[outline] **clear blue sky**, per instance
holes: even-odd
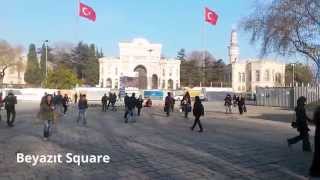
[[[35,43],[39,46],[43,40],[47,39],[52,43],[62,41],[70,42],[74,43],[80,40],[89,43],[94,43],[103,49],[105,56],[118,56],[118,41],[128,41],[136,37],[143,37],[148,39],[149,41],[163,44],[163,54],[168,57],[175,57],[177,52],[180,48],[184,48],[189,52],[193,50],[203,50],[202,31],[204,16],[203,18],[204,5],[219,13],[219,18],[217,26],[205,25],[206,49],[210,52],[217,58],[221,58],[227,61],[227,47],[229,44],[231,28],[237,26],[240,20],[251,11],[254,0],[145,0],[82,0],[82,2],[92,7],[96,11],[97,17],[96,23],[76,16],[77,0],[5,0],[1,1],[0,32],[0,39],[4,39],[14,44],[21,44],[26,48],[31,43]],[[256,57],[259,55],[257,48],[249,43],[249,35],[239,30],[238,35],[241,54],[241,58]]]

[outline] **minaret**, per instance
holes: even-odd
[[[229,60],[230,64],[235,63],[239,60],[240,51],[239,49],[237,37],[237,32],[234,30],[232,30],[231,35],[230,46],[228,47],[229,49]]]

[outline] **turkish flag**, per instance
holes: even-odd
[[[80,16],[84,17],[90,20],[95,21],[96,19],[96,14],[94,10],[90,7],[80,2],[79,15]]]
[[[205,21],[208,22],[213,25],[216,25],[218,19],[218,15],[213,11],[208,8],[205,8]]]

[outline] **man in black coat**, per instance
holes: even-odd
[[[195,99],[195,101],[193,109],[193,114],[195,117],[194,123],[192,127],[190,128],[193,132],[193,130],[197,124],[198,124],[198,125],[200,129],[198,132],[203,132],[203,128],[200,121],[200,117],[204,115],[204,108],[200,100],[199,96],[196,96]]]
[[[306,98],[302,96],[298,98],[297,103],[297,107],[295,108],[296,116],[296,122],[297,130],[299,133],[299,135],[295,137],[291,138],[287,140],[288,144],[288,146],[292,146],[290,145],[295,144],[298,142],[302,140],[303,142],[303,151],[310,152],[311,152],[311,146],[309,140],[309,134],[310,128],[309,130],[307,121],[312,121],[307,117],[305,109]]]
[[[132,93],[132,96],[130,97],[129,98],[126,94],[124,101],[125,101],[125,105],[126,109],[124,117],[125,119],[125,123],[128,123],[128,117],[127,117],[129,113],[132,117],[133,115],[133,111],[136,106],[137,101],[135,97],[135,93]]]
[[[312,165],[310,169],[310,176],[315,177],[320,177],[320,107],[318,107],[315,112],[314,114],[314,118],[313,120],[316,126],[314,142],[314,148],[315,146],[314,152]]]
[[[103,97],[102,95],[101,101],[102,105],[102,111],[105,112],[106,112],[107,108],[107,100],[108,102],[107,98],[108,98],[106,94],[105,93]]]
[[[9,127],[13,127],[14,126],[13,124],[15,120],[16,113],[15,108],[16,103],[17,105],[17,99],[15,95],[14,97],[14,94],[10,91],[7,96],[6,96],[4,100],[6,112],[7,112],[7,123]]]

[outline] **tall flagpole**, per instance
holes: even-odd
[[[78,32],[79,22],[79,18],[80,6],[79,8],[80,4],[80,0],[76,0],[75,16],[76,20],[75,18],[76,25],[75,23],[75,33],[74,31],[75,35],[75,42],[77,45],[78,41]]]
[[[203,45],[202,43],[203,48],[202,57],[203,55],[202,64],[202,78],[201,82],[202,80],[201,86],[205,86],[205,67],[206,45],[206,37],[205,33],[206,35],[205,26],[205,19],[203,19],[206,16],[205,11],[205,6],[206,8],[204,1],[204,0],[203,1],[202,6],[202,22],[203,20],[202,29],[202,39],[203,37],[202,41]]]

